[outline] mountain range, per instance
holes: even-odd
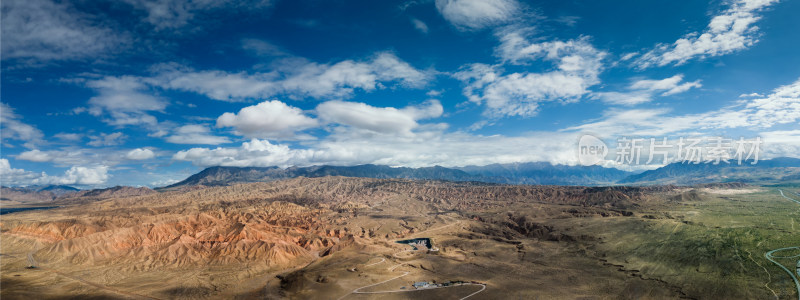
[[[177,183],[156,190],[172,190],[198,186],[223,186],[240,183],[264,182],[301,177],[311,178],[333,176],[391,179],[439,180],[450,181],[467,181],[506,184],[594,186],[629,185],[692,185],[708,183],[740,182],[747,183],[769,183],[793,181],[800,181],[800,159],[784,157],[758,161],[755,165],[751,161],[723,163],[673,163],[659,168],[638,173],[597,166],[579,166],[555,165],[545,162],[511,163],[447,168],[439,166],[415,168],[367,164],[354,166],[319,166],[282,168],[276,167],[233,167],[221,166],[209,167]],[[5,204],[46,202],[69,198],[88,197],[98,199],[148,194],[155,191],[147,188],[117,187],[89,190],[83,190],[63,185],[41,185],[24,187],[3,187],[0,199]]]
[[[690,185],[694,184],[718,182],[741,182],[750,183],[763,182],[767,183],[800,180],[800,159],[784,157],[757,161],[750,160],[744,161],[740,164],[735,161],[730,162],[712,163],[673,163],[657,169],[631,175],[617,182],[617,184],[634,184],[638,185],[665,184]]]
[[[471,166],[456,168],[448,168],[439,166],[418,168],[398,167],[391,167],[382,165],[330,166],[292,167],[284,169],[276,167],[210,167],[179,182],[164,188],[169,189],[198,185],[213,186],[228,185],[234,183],[258,182],[300,177],[312,177],[337,176],[374,178],[385,179],[390,178],[428,180],[467,181],[512,184],[569,185],[607,185],[626,177],[632,173],[615,169],[592,166],[588,167],[576,166],[553,165],[546,163],[531,163],[495,164],[481,167]]]
[[[210,167],[179,182],[160,189],[174,189],[191,186],[220,186],[238,183],[261,182],[300,177],[313,177],[336,176],[376,178],[393,178],[426,180],[471,181],[507,184],[552,185],[578,185],[589,186],[612,185],[642,185],[665,184],[690,185],[719,182],[769,182],[793,180],[800,180],[800,159],[792,158],[776,158],[769,160],[762,160],[753,165],[752,161],[721,163],[673,163],[657,169],[638,173],[597,166],[579,166],[555,165],[545,162],[498,164],[448,168],[439,166],[418,168],[392,167],[382,165],[330,166],[292,167],[284,169],[276,167]]]

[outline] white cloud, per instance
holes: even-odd
[[[762,148],[766,156],[771,157],[795,157],[800,158],[800,130],[784,130],[780,131],[772,131],[762,132],[758,135],[763,138],[764,144]]]
[[[2,4],[2,52],[3,60],[12,59],[23,59],[35,62],[89,58],[96,57],[127,43],[127,39],[117,35],[108,28],[90,22],[91,16],[79,12],[70,6],[68,2],[56,2],[45,0],[4,0]]]
[[[56,177],[49,177],[49,182],[57,184],[67,184],[90,185],[97,185],[105,183],[108,179],[108,167],[104,166],[85,167],[79,166],[74,166],[67,170],[64,176]]]
[[[389,133],[405,135],[412,135],[411,130],[419,126],[416,120],[440,117],[443,111],[441,104],[435,100],[427,101],[424,106],[410,106],[402,109],[398,109],[391,107],[376,107],[368,105],[364,103],[337,101],[330,101],[320,104],[316,109],[319,118],[325,121],[346,125],[354,128],[367,130],[378,133]]]
[[[156,30],[171,29],[175,29],[186,26],[193,19],[198,12],[209,11],[223,8],[228,10],[242,7],[251,10],[269,7],[272,1],[264,0],[247,1],[215,0],[187,1],[179,0],[122,0],[131,5],[136,9],[146,11],[146,16],[144,21],[154,26]]]
[[[294,137],[296,131],[317,126],[317,121],[307,116],[298,108],[289,106],[282,102],[277,100],[262,102],[256,105],[243,108],[237,114],[228,112],[220,116],[217,120],[217,127],[234,127],[237,134],[253,138],[290,138]]]
[[[417,69],[388,52],[381,52],[366,61],[345,60],[334,64],[321,64],[306,62],[277,67],[277,71],[249,74],[244,72],[232,73],[221,71],[196,71],[166,67],[159,76],[148,80],[151,84],[165,88],[199,93],[216,100],[231,101],[266,98],[280,94],[284,94],[295,97],[330,98],[351,96],[355,90],[372,91],[379,88],[385,88],[384,83],[397,83],[407,87],[418,88],[426,85],[431,75]]]
[[[108,171],[108,167],[103,165],[87,167],[81,166],[74,166],[69,169],[61,176],[48,176],[45,172],[39,173],[32,172],[21,169],[12,169],[7,159],[0,159],[0,179],[4,184],[13,185],[53,184],[76,185],[99,185],[104,183],[109,179]]]
[[[188,161],[198,166],[302,166],[322,164],[339,165],[349,165],[370,163],[397,166],[430,166],[434,165],[453,166],[469,164],[483,165],[493,163],[536,161],[549,161],[557,163],[575,163],[573,147],[577,140],[575,133],[559,133],[535,132],[516,137],[472,135],[460,132],[447,133],[447,124],[419,124],[419,120],[441,117],[443,110],[441,104],[434,99],[421,104],[402,108],[376,107],[361,103],[337,101],[324,102],[317,107],[316,112],[320,120],[335,125],[329,134],[322,139],[306,141],[301,149],[263,139],[253,139],[236,147],[196,148],[180,151],[173,155],[173,160]]]
[[[597,92],[592,95],[610,104],[627,105],[634,105],[652,101],[653,97],[657,94],[661,96],[667,96],[685,92],[692,88],[696,88],[703,87],[699,80],[688,82],[683,82],[683,75],[679,74],[668,78],[657,80],[644,79],[633,82],[628,88],[628,92]]]
[[[536,43],[530,42],[531,28],[500,30],[497,34],[501,44],[495,49],[495,53],[504,63],[519,64],[527,64],[542,59],[553,62],[560,70],[565,71],[591,73],[599,72],[602,68],[602,60],[607,54],[591,45],[589,37],[583,36],[577,39],[565,41],[551,41]]]
[[[592,94],[592,96],[598,98],[607,103],[619,105],[634,105],[648,102],[652,101],[653,94],[645,91],[632,91],[628,92],[597,92]]]
[[[581,18],[582,17],[576,16],[561,16],[555,19],[555,21],[559,23],[563,24],[569,27],[574,27]]]
[[[693,58],[700,59],[727,54],[750,47],[758,41],[758,27],[754,25],[761,17],[756,14],[766,7],[778,2],[777,0],[738,0],[731,4],[730,8],[718,15],[713,17],[707,27],[702,33],[696,32],[688,34],[671,44],[661,44],[639,57],[635,62],[638,67],[643,68],[654,66],[663,66],[671,64],[682,64]]]
[[[637,52],[631,52],[629,53],[624,54],[620,57],[620,61],[627,61],[640,54]]]
[[[702,86],[699,80],[691,82],[681,83],[683,77],[682,73],[674,76],[660,80],[650,80],[646,79],[637,81],[632,84],[629,88],[636,90],[643,90],[655,92],[658,91],[665,91],[660,95],[666,96],[684,92],[692,88],[698,88]]]
[[[150,148],[137,148],[143,150],[131,149],[97,148],[64,147],[59,149],[45,150],[36,149],[23,152],[14,157],[18,160],[24,160],[36,162],[46,162],[58,167],[85,166],[100,164],[111,167],[122,164],[127,163],[127,160],[136,160],[136,158],[146,157],[151,152],[156,153]]]
[[[31,148],[37,144],[43,143],[44,134],[37,128],[21,121],[22,117],[16,114],[13,108],[4,103],[0,102],[0,127],[2,130],[2,141],[4,146],[8,147],[7,140],[17,140],[25,142],[24,147]]]
[[[286,145],[273,144],[266,140],[255,139],[243,143],[240,147],[222,148],[194,148],[176,153],[172,159],[183,161],[189,161],[198,166],[302,166],[326,164],[335,165],[380,164],[384,165],[417,167],[438,165],[445,166],[482,165],[494,163],[526,162],[531,161],[550,161],[556,163],[576,163],[574,148],[578,135],[558,133],[533,133],[519,137],[491,136],[482,136],[460,133],[444,134],[439,130],[419,134],[414,138],[389,136],[364,139],[357,137],[339,136],[327,139],[308,149],[293,149]]]
[[[770,127],[779,124],[785,124],[798,123],[800,120],[800,78],[798,80],[788,85],[777,88],[770,94],[766,96],[749,100],[746,105],[744,111],[747,112],[747,116],[749,123],[761,127]]]
[[[767,96],[748,100],[729,107],[703,113],[679,115],[670,115],[670,111],[666,109],[641,109],[621,110],[615,109],[609,110],[601,120],[569,128],[566,130],[581,130],[606,133],[612,135],[659,136],[669,134],[719,130],[731,128],[740,128],[755,130],[772,127],[777,125],[796,124],[800,121],[800,78],[793,83],[776,88]]]
[[[89,136],[91,141],[86,144],[97,147],[104,146],[113,146],[122,144],[127,137],[128,136],[120,132],[115,132],[110,134],[102,133],[96,136]]]
[[[115,77],[109,76],[104,78],[87,82],[87,86],[96,90],[98,95],[90,98],[88,112],[95,116],[103,116],[106,112],[110,117],[102,120],[111,125],[119,126],[132,125],[139,125],[156,126],[158,122],[156,118],[148,113],[154,111],[163,111],[167,105],[167,100],[153,95],[148,86],[143,83],[141,78],[130,76]]]
[[[428,34],[429,30],[428,26],[425,23],[418,19],[414,18],[412,18],[411,21],[415,28],[419,31],[424,34]]]
[[[770,114],[756,112],[771,109],[761,104],[776,102],[776,106],[793,108],[795,103],[800,103],[800,79],[797,83],[777,88],[767,97],[733,107],[697,114],[674,115],[667,109],[611,109],[599,120],[553,132],[529,132],[516,137],[498,135],[486,136],[457,132],[446,132],[446,127],[435,124],[418,124],[411,135],[395,134],[359,134],[373,126],[374,131],[388,128],[376,124],[367,119],[364,123],[339,127],[325,138],[305,143],[301,149],[260,139],[249,140],[238,147],[196,148],[180,151],[173,156],[173,160],[188,161],[198,166],[301,166],[327,164],[334,165],[378,164],[415,167],[436,165],[451,166],[534,161],[548,161],[552,163],[577,164],[575,149],[578,138],[582,132],[593,132],[607,138],[624,136],[653,137],[682,135],[687,136],[710,136],[720,129],[733,128],[757,129],[761,126],[772,126],[779,121],[790,120],[789,116],[774,118],[775,122],[765,122],[753,116]],[[345,103],[331,102],[336,109],[345,108],[356,111],[354,115],[348,115],[345,110],[333,120],[360,120],[364,115],[374,115],[406,121],[392,125],[401,128],[415,125],[408,118],[396,117],[402,110],[378,108],[356,103]],[[763,132],[764,137],[771,140],[766,153],[771,157],[793,155],[798,148],[797,130]],[[637,87],[669,92],[671,86],[654,82],[642,83]],[[436,109],[426,109],[416,108],[428,112],[416,116],[433,116],[438,114]],[[626,167],[607,162],[607,167]],[[800,120],[800,114],[795,114],[793,121]]]
[[[506,23],[514,19],[520,14],[521,6],[517,1],[513,0],[436,0],[435,5],[440,14],[448,21],[460,30],[476,30]]]
[[[74,142],[79,141],[83,138],[83,134],[73,133],[62,133],[64,132],[56,134],[53,136],[63,141],[67,141]]]
[[[37,149],[33,149],[33,150],[26,151],[21,153],[17,156],[17,159],[25,160],[29,161],[38,162],[45,162],[50,161],[52,160],[52,156],[47,152],[43,152]]]
[[[192,124],[194,125],[185,125],[177,128],[172,135],[166,137],[166,142],[177,144],[204,144],[215,145],[231,142],[228,138],[220,136],[215,136],[210,133],[210,129],[203,125]]]
[[[132,150],[131,150],[125,154],[125,158],[131,160],[143,160],[150,159],[155,157],[155,153],[151,150],[146,148],[137,148]]]
[[[45,173],[36,173],[27,171],[23,169],[15,169],[11,167],[9,161],[4,158],[0,158],[0,180],[4,186],[9,185],[26,185],[30,184],[35,180],[43,176]]]
[[[193,92],[202,94],[212,99],[226,101],[237,101],[242,99],[266,97],[278,93],[280,89],[278,85],[274,83],[278,75],[275,73],[259,73],[250,75],[245,73],[229,73],[222,71],[208,71],[176,70],[163,73],[159,76],[150,80],[151,84],[159,86],[166,89],[172,89]]]
[[[266,41],[257,39],[242,39],[241,43],[243,49],[249,51],[258,56],[263,57],[272,57],[285,56],[289,54],[279,47]]]
[[[607,54],[592,47],[586,37],[565,42],[558,41],[539,43],[531,43],[524,38],[525,30],[512,30],[499,33],[501,44],[495,51],[503,62],[514,64],[525,64],[538,60],[544,60],[553,64],[557,69],[537,73],[531,72],[513,73],[505,75],[499,67],[482,64],[472,64],[454,76],[467,84],[463,91],[470,101],[477,103],[485,103],[487,107],[486,114],[492,117],[513,116],[529,117],[537,114],[540,103],[554,101],[569,102],[576,101],[589,92],[588,88],[600,82],[598,77],[603,68],[602,61]]]
[[[37,162],[53,162],[61,166],[65,166],[87,164],[102,160],[100,153],[88,151],[88,149],[51,150],[42,151],[42,150],[37,149],[32,150],[20,153],[16,158],[21,160],[25,160]]]

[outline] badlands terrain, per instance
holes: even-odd
[[[781,266],[794,271],[799,248],[789,248],[775,254],[771,261],[764,255],[771,251],[800,245],[800,199],[798,186],[760,186],[732,183],[697,186],[605,187],[527,186],[482,183],[339,177],[299,178],[221,186],[184,186],[158,192],[138,188],[125,192],[88,192],[46,202],[55,209],[25,211],[3,215],[0,221],[0,298],[7,299],[475,299],[776,299],[798,298],[794,281]],[[430,249],[396,242],[415,238],[430,238]],[[414,283],[428,283],[428,288],[414,288]]]

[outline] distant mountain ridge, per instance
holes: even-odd
[[[133,196],[138,196],[156,193],[155,191],[147,187],[114,186],[114,187],[99,189],[85,190],[63,196],[58,198],[71,198],[88,197],[98,199],[119,198]]]
[[[526,163],[492,164],[484,166],[474,166],[458,167],[454,169],[461,170],[473,175],[477,175],[489,178],[494,178],[494,182],[512,184],[536,184],[559,185],[609,185],[634,173],[628,172],[613,168],[606,168],[599,166],[579,166],[555,165],[545,162],[530,162]]]
[[[710,183],[800,180],[800,159],[784,157],[758,161],[754,166],[748,160],[739,165],[735,162],[715,164],[711,163],[673,163],[660,168],[639,173],[630,172],[598,166],[580,166],[554,165],[547,162],[538,162],[497,164],[448,168],[439,166],[418,168],[398,167],[371,164],[352,166],[328,166],[292,167],[284,169],[277,167],[209,167],[180,182],[158,189],[174,189],[193,186],[219,186],[239,183],[260,182],[302,177],[344,176],[386,179],[391,178],[427,180],[468,181],[509,184],[548,185],[577,185],[588,186],[611,185],[642,185],[663,184],[692,185]]]
[[[466,181],[476,181],[494,183],[517,184],[564,185],[607,185],[632,174],[624,171],[596,166],[585,167],[577,166],[554,165],[547,163],[520,163],[516,164],[495,164],[481,167],[475,166],[470,166],[458,168],[448,168],[439,166],[418,168],[398,167],[391,167],[383,165],[331,166],[292,167],[284,169],[276,167],[210,167],[179,182],[163,188],[168,189],[199,185],[212,186],[227,185],[235,183],[257,182],[268,181],[300,177],[313,177],[336,176],[376,178],[383,179],[392,178],[428,180]]]
[[[147,187],[116,186],[108,188],[85,190],[81,190],[73,187],[62,185],[34,185],[25,187],[2,187],[0,200],[4,204],[29,204],[38,203],[71,201],[78,198],[91,199],[98,200],[112,198],[119,198],[133,196],[140,196],[157,192]]]
[[[631,175],[617,182],[619,184],[666,184],[689,185],[717,182],[744,182],[800,180],[800,159],[794,158],[782,157],[768,160],[760,160],[753,165],[751,160],[744,161],[740,164],[734,161],[728,163],[722,162],[715,164],[710,162],[706,163],[673,163],[657,169]]]
[[[21,187],[0,187],[0,201],[6,201],[5,204],[34,203],[52,201],[59,197],[75,193],[81,191],[78,189],[70,186],[62,185],[31,185],[33,186]]]

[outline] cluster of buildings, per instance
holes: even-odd
[[[416,289],[438,288],[445,287],[462,285],[467,284],[482,284],[475,281],[462,281],[458,280],[456,281],[448,281],[443,283],[427,282],[426,281],[414,282],[412,286]]]

